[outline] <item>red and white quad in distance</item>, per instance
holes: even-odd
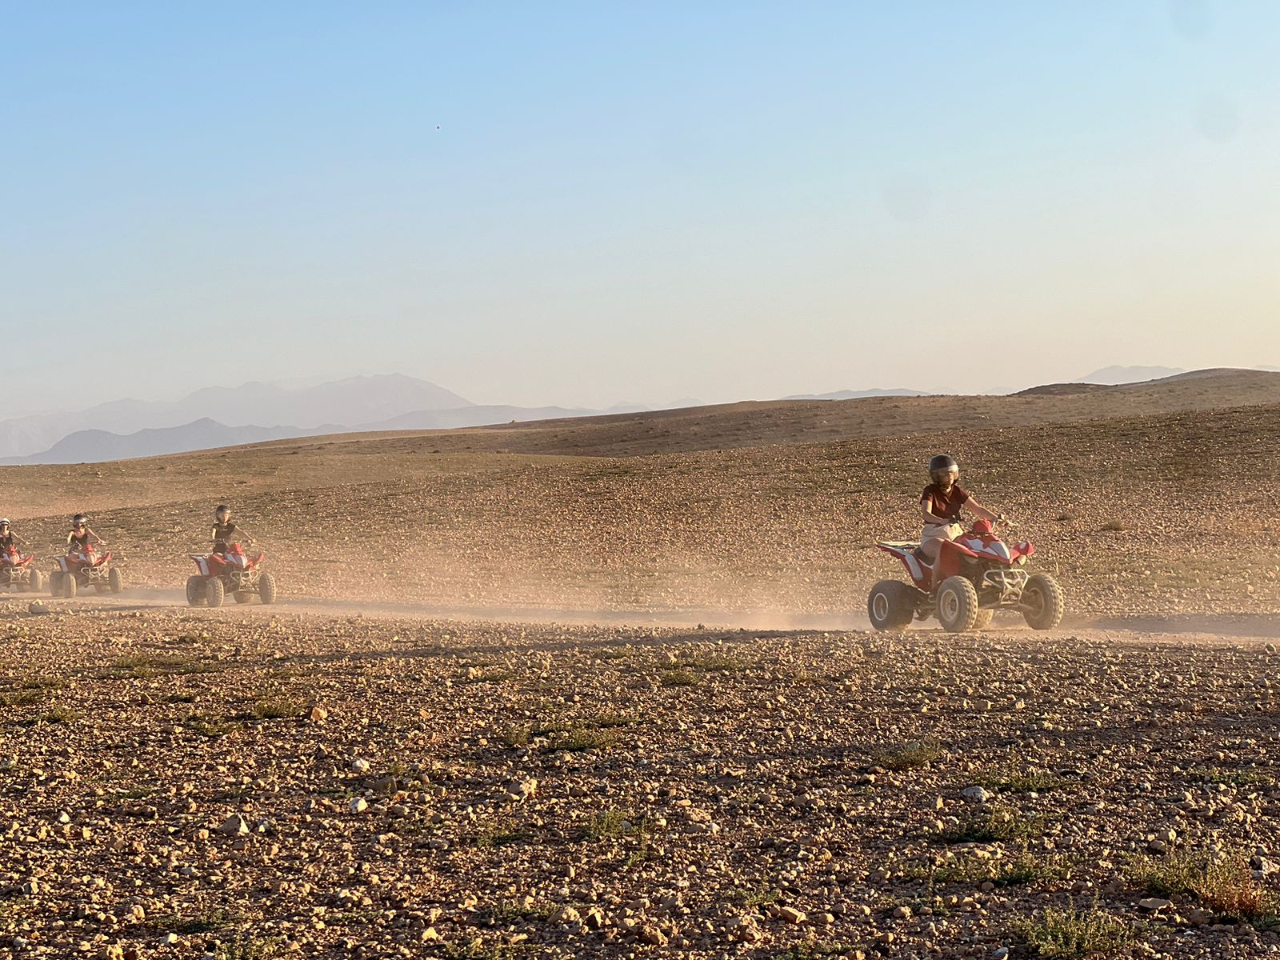
[[[868,599],[868,614],[876,630],[901,630],[914,620],[936,615],[943,628],[951,633],[987,628],[997,608],[1019,610],[1032,628],[1044,631],[1058,626],[1064,614],[1064,597],[1059,584],[1048,574],[1028,572],[1025,568],[1036,547],[1027,541],[1007,545],[995,535],[991,522],[980,520],[955,540],[942,542],[938,558],[932,568],[919,552],[919,542],[880,542],[876,546],[900,559],[912,581],[883,580],[874,585]]]
[[[34,554],[20,554],[16,547],[11,547],[6,551],[0,553],[0,588],[12,588],[20,591],[39,592],[44,584],[41,573],[33,564]]]
[[[188,578],[186,586],[187,601],[192,606],[206,605],[210,607],[220,607],[229,593],[239,603],[250,602],[256,595],[265,605],[276,601],[276,584],[273,575],[260,569],[266,555],[262,551],[252,557],[247,556],[239,543],[232,543],[224,553],[188,554],[197,567],[199,573]]]
[[[51,595],[55,597],[74,598],[79,591],[92,587],[99,593],[107,591],[117,595],[122,589],[122,576],[119,569],[111,565],[113,555],[110,551],[100,556],[91,542],[83,548],[54,559],[55,567],[50,576],[49,583]]]

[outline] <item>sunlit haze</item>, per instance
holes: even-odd
[[[727,400],[876,387],[975,392],[1074,378],[1111,363],[1193,367],[1280,364],[1277,263],[1280,259],[1280,6],[1151,1],[1106,4],[590,3],[450,5],[422,3],[2,4],[0,283],[9,415],[126,396],[166,398],[206,385],[396,371],[427,378],[480,403],[603,407],[620,401]]]

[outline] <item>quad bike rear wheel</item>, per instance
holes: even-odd
[[[108,571],[108,583],[111,594],[118,594],[122,591],[123,583],[122,575],[119,569],[113,568]]]
[[[193,607],[203,605],[206,600],[205,579],[197,575],[191,575],[186,582],[186,594],[189,605]]]
[[[936,601],[938,620],[946,631],[954,633],[966,632],[974,629],[979,614],[979,603],[976,590],[969,580],[961,576],[953,576],[944,580],[937,593]]]
[[[209,579],[206,585],[206,603],[211,608],[215,608],[219,607],[223,604],[225,597],[225,586],[222,580],[215,577]]]
[[[27,587],[30,592],[40,592],[44,587],[43,577],[40,571],[32,569]]]
[[[1051,576],[1044,574],[1034,574],[1028,580],[1023,590],[1021,602],[1024,618],[1030,627],[1037,630],[1049,630],[1059,626],[1065,611],[1065,599],[1061,587]]]
[[[263,604],[271,604],[275,602],[277,595],[276,581],[271,573],[262,573],[259,578],[258,585],[258,590],[260,599]]]
[[[904,582],[893,580],[882,580],[874,585],[868,597],[867,605],[868,615],[874,628],[879,631],[900,630],[909,626],[914,618],[918,591]]]

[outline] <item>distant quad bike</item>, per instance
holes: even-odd
[[[90,544],[83,549],[78,549],[55,559],[55,568],[50,575],[49,586],[52,597],[75,598],[79,592],[92,588],[98,593],[107,592],[118,595],[123,588],[122,572],[111,564],[113,555],[110,551],[99,557],[94,546]]]
[[[1027,541],[1007,545],[995,535],[990,521],[979,520],[955,541],[943,541],[937,561],[931,569],[915,542],[881,542],[876,546],[901,560],[913,583],[892,580],[879,581],[868,596],[868,612],[873,626],[880,631],[905,629],[915,619],[924,620],[935,614],[944,630],[955,633],[988,627],[997,608],[1019,610],[1031,628],[1044,631],[1058,627],[1064,614],[1064,595],[1058,583],[1048,574],[1027,572],[1024,567],[1036,548]]]
[[[33,564],[34,555],[21,555],[16,548],[11,547],[0,555],[0,588],[12,588],[19,591],[39,592],[43,587],[44,581],[41,573]]]
[[[239,603],[249,602],[256,596],[265,604],[274,603],[277,595],[275,579],[271,574],[260,569],[266,553],[259,552],[255,557],[248,557],[239,543],[232,543],[224,553],[190,554],[200,573],[187,578],[186,595],[190,606],[220,607],[229,594]]]

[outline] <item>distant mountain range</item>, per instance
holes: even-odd
[[[46,451],[65,438],[84,431],[104,431],[125,436],[145,430],[187,427],[206,418],[225,425],[244,427],[286,423],[298,429],[312,430],[324,424],[354,424],[384,419],[419,410],[444,410],[473,406],[467,399],[432,383],[400,374],[350,378],[303,387],[288,387],[278,384],[254,382],[238,387],[216,387],[200,389],[176,401],[115,400],[85,410],[27,416],[0,422],[0,458],[26,457]]]
[[[63,464],[130,459],[328,433],[457,428],[652,410],[652,405],[621,403],[606,411],[574,408],[474,404],[453,392],[429,382],[402,375],[356,377],[301,387],[255,382],[236,388],[205,388],[173,402],[126,400],[114,401],[81,411],[22,417],[0,422],[0,464],[45,463]],[[677,401],[669,406],[698,405],[698,401]]]

